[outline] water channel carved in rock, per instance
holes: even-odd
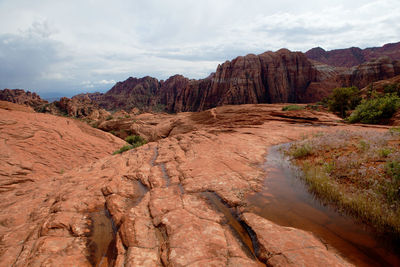
[[[344,214],[340,213],[330,206],[323,205],[313,194],[308,191],[306,186],[300,177],[300,170],[293,166],[289,159],[283,156],[280,150],[289,144],[285,144],[272,147],[269,150],[264,167],[267,173],[267,177],[264,182],[264,186],[261,191],[248,197],[247,200],[247,210],[276,223],[283,226],[287,226],[305,230],[315,234],[330,246],[330,248],[336,250],[346,258],[358,266],[379,266],[382,264],[389,266],[395,266],[399,264],[400,260],[394,251],[398,249],[393,242],[375,235],[374,231],[362,223]]]

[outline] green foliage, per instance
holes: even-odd
[[[389,156],[392,152],[392,149],[390,148],[385,147],[378,150],[378,152],[379,156],[385,158]]]
[[[292,156],[295,158],[300,158],[305,157],[312,154],[312,147],[308,144],[301,144],[303,145],[296,146],[291,149],[290,154]]]
[[[364,140],[360,140],[358,146],[359,150],[363,152],[367,151],[370,148],[370,144]]]
[[[393,161],[387,162],[386,167],[386,172],[392,180],[393,182],[400,183],[400,161],[395,161],[397,160]]]
[[[113,119],[113,117],[114,116],[110,115],[106,117],[107,122],[108,121]]]
[[[124,152],[134,148],[132,145],[125,145],[118,150],[114,152],[113,151],[113,155],[120,154]]]
[[[142,137],[138,135],[130,135],[124,140],[135,148],[143,145],[147,143],[147,141]]]
[[[304,106],[294,105],[289,105],[284,107],[283,106],[282,111],[288,111],[303,110],[304,108]]]
[[[395,93],[396,94],[399,96],[400,96],[400,84],[396,83],[392,84],[389,84],[384,86],[384,93],[387,94]]]
[[[333,112],[339,113],[339,114],[342,118],[346,117],[347,110],[348,111],[353,109],[360,103],[361,99],[359,90],[357,87],[353,86],[354,87],[350,87],[338,88],[334,89],[332,94],[329,98],[328,103],[329,109]]]
[[[386,95],[376,98],[371,99],[363,100],[360,105],[358,105],[354,111],[347,119],[351,123],[361,122],[362,123],[376,124],[381,122],[383,119],[387,119],[391,117],[396,111],[396,110],[400,108],[400,98],[395,94],[386,94]]]
[[[400,127],[393,127],[392,129],[391,127],[389,131],[392,136],[395,135],[400,135]]]
[[[122,153],[129,150],[136,148],[143,145],[147,143],[147,141],[142,137],[138,135],[130,135],[124,140],[129,144],[125,145],[118,150],[113,153],[113,155]]]

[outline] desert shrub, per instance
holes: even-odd
[[[378,152],[379,156],[385,158],[389,156],[392,152],[392,149],[390,148],[385,148],[387,147],[383,148],[382,148],[378,150]]]
[[[347,110],[348,111],[354,109],[361,101],[360,93],[358,88],[353,86],[354,87],[348,87],[338,88],[334,89],[332,94],[329,98],[328,102],[329,110],[333,112],[339,113],[339,114],[342,118],[346,117]]]
[[[294,105],[289,105],[284,107],[283,106],[282,111],[288,111],[303,110],[304,108],[304,106]]]
[[[390,118],[400,107],[400,98],[395,94],[388,94],[383,96],[376,98],[365,100],[362,101],[360,105],[358,105],[351,115],[347,119],[350,123],[354,123],[358,122],[365,123],[376,124],[380,122],[384,119]]]
[[[137,147],[141,146],[147,143],[147,141],[142,137],[138,135],[130,135],[124,140],[131,145],[136,148]]]
[[[113,151],[113,155],[120,154],[124,152],[134,148],[132,145],[125,145],[118,150],[114,152]]]
[[[113,117],[114,116],[110,115],[106,117],[107,122],[108,121],[113,119]]]
[[[308,144],[302,144],[291,148],[290,155],[295,158],[300,158],[305,157],[312,154],[312,147]]]
[[[399,96],[400,96],[400,84],[396,83],[392,84],[389,84],[384,86],[384,93],[387,94],[395,93],[396,94]]]
[[[394,182],[400,183],[400,161],[398,161],[394,160],[394,161],[387,162],[386,167],[386,172],[392,180]]]
[[[400,135],[400,127],[392,127],[394,128],[390,128],[389,132],[392,136],[395,135]]]

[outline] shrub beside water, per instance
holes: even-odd
[[[400,238],[400,134],[396,134],[398,128],[393,128],[385,133],[368,131],[356,133],[350,131],[331,133],[297,142],[291,145],[287,152],[301,168],[304,174],[303,178],[309,189],[325,203],[333,204],[341,210],[375,227],[378,231],[393,234]]]

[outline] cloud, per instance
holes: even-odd
[[[115,80],[102,80],[97,83],[101,84],[115,84],[116,83]]]
[[[124,80],[130,76],[142,77],[148,75],[163,79],[178,73],[191,78],[202,78],[214,71],[219,63],[250,53],[258,54],[268,50],[274,51],[284,47],[293,50],[305,51],[318,45],[327,49],[344,48],[352,46],[368,47],[399,41],[400,31],[400,7],[397,0],[355,0],[350,2],[343,0],[326,0],[298,2],[293,0],[269,1],[253,0],[243,1],[237,0],[205,1],[154,0],[142,1],[136,0],[98,1],[4,0],[0,3],[0,88],[22,88],[40,92],[60,91],[72,94],[87,90],[105,91],[117,81]]]

